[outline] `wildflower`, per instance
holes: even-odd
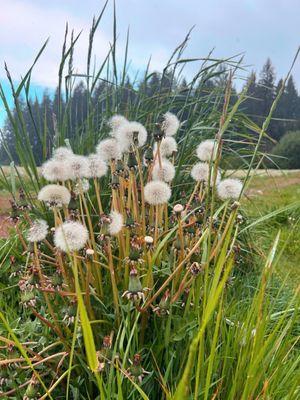
[[[36,296],[34,292],[32,291],[25,291],[21,293],[20,301],[22,304],[24,308],[33,307],[33,309],[36,305]]]
[[[169,112],[168,112],[163,115],[162,129],[164,132],[166,136],[174,136],[177,132],[180,126],[180,122],[177,117],[177,116]]]
[[[142,368],[141,363],[141,357],[139,354],[135,354],[133,360],[134,361],[129,360],[131,364],[127,371],[128,375],[139,382],[141,384],[143,379],[145,375],[151,373],[147,371]]]
[[[71,300],[71,302],[69,306],[63,308],[62,311],[62,315],[64,315],[63,319],[62,321],[68,326],[74,323],[77,312],[76,300]]]
[[[68,158],[66,162],[67,164],[67,168],[69,179],[75,180],[74,179],[89,177],[90,173],[89,162],[87,157],[78,155],[72,155],[74,156]]]
[[[177,144],[176,140],[172,137],[170,136],[166,136],[168,137],[163,138],[160,143],[160,153],[162,157],[167,157],[171,156],[175,153],[177,152]],[[154,146],[154,153],[158,152],[157,151],[157,143],[155,143]]]
[[[53,182],[60,181],[65,182],[68,178],[67,171],[67,167],[65,162],[61,160],[52,158],[54,159],[47,160],[42,166],[41,171],[42,176],[48,181]]]
[[[90,187],[89,181],[86,179],[80,179],[79,182],[76,183],[74,187],[74,193],[77,195],[88,192]]]
[[[184,208],[181,204],[177,204],[175,205],[174,205],[173,209],[174,213],[179,214],[181,214],[183,212]]]
[[[134,122],[129,122],[121,125],[119,129],[116,131],[115,136],[118,142],[122,152],[126,152],[130,150],[131,145],[135,144],[138,148],[142,146],[146,143],[147,137],[147,132],[145,128],[141,123],[133,121]]]
[[[197,276],[199,273],[203,271],[202,265],[200,263],[196,262],[192,262],[192,263],[189,269],[190,269],[190,271],[193,276]]]
[[[129,300],[131,300],[135,302],[141,300],[145,301],[145,297],[144,290],[146,289],[143,289],[136,269],[134,268],[130,271],[128,291],[127,289],[123,294],[122,297],[126,297]]]
[[[213,184],[214,180],[214,173],[213,168],[210,172],[210,168],[208,163],[202,162],[197,162],[193,167],[191,171],[191,175],[194,180],[198,182],[203,182],[208,183],[209,177],[210,179],[210,184]],[[216,181],[217,185],[220,181],[221,177],[219,171],[217,172]]]
[[[116,131],[123,125],[129,122],[128,121],[124,116],[118,114],[111,117],[108,123],[112,130],[110,133],[111,136],[115,136]]]
[[[108,138],[103,140],[99,142],[96,149],[98,154],[103,161],[108,161],[120,159],[122,157],[122,153],[119,145],[116,139],[112,138]]]
[[[122,230],[124,222],[122,214],[116,211],[112,211],[109,216],[110,218],[110,223],[108,229],[110,235],[116,235]]]
[[[100,178],[106,175],[107,171],[107,164],[102,160],[98,154],[92,154],[88,157],[89,167],[89,174],[85,177],[92,178]]]
[[[48,224],[45,220],[39,219],[35,221],[34,221],[27,234],[27,238],[29,242],[39,242],[45,239],[48,233],[48,228],[49,228]]]
[[[199,144],[196,150],[197,157],[202,161],[206,161],[208,162],[213,161],[215,160],[217,155],[218,145],[217,141],[208,139],[204,141]]]
[[[47,185],[42,188],[38,194],[38,200],[45,202],[49,207],[61,207],[64,205],[68,205],[70,201],[71,197],[71,195],[67,188],[63,186],[59,185],[51,184],[52,185]]]
[[[144,239],[145,244],[150,247],[154,242],[154,240],[152,236],[145,236]]]
[[[160,301],[158,306],[153,309],[153,313],[154,311],[159,317],[163,317],[164,316],[169,315],[170,301],[170,290],[168,289],[163,295]]]
[[[94,254],[94,250],[90,248],[89,248],[85,250],[85,255],[86,259],[91,260],[93,260]]]
[[[170,182],[174,179],[175,175],[175,168],[172,163],[165,159],[161,161],[161,166],[158,161],[155,164],[152,171],[152,177],[154,181],[158,181],[156,180],[163,181],[168,183]]]
[[[150,204],[151,205],[158,205],[166,203],[170,199],[171,195],[171,190],[168,184],[164,182],[160,181],[152,181],[148,183],[147,183],[144,188],[144,194],[146,202]]]
[[[219,183],[217,187],[217,191],[218,195],[221,200],[234,199],[232,200],[238,199],[242,190],[243,185],[241,181],[237,179],[229,178],[223,180]]]
[[[73,151],[69,148],[62,146],[54,150],[53,155],[53,159],[60,161],[64,161],[68,158],[74,155]]]
[[[78,251],[84,247],[88,239],[88,232],[85,226],[78,222],[70,221],[66,221],[55,230],[54,239],[55,246],[61,250],[65,252],[72,251]]]

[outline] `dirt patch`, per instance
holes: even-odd
[[[0,238],[6,238],[9,236],[9,232],[12,227],[13,227],[13,223],[10,221],[8,213],[3,215],[0,215]]]
[[[9,231],[13,226],[13,224],[9,219],[10,202],[9,201],[11,197],[10,196],[10,195],[4,192],[0,192],[0,238],[4,238],[8,237],[9,233]]]

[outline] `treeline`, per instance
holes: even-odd
[[[157,101],[174,93],[178,93],[178,101],[173,104],[172,111],[176,113],[180,111],[185,103],[185,96],[193,96],[196,100],[211,93],[224,92],[224,87],[226,80],[226,74],[221,73],[203,82],[190,93],[190,88],[185,79],[178,83],[171,74],[166,73],[162,74],[154,72],[148,80],[135,85],[128,77],[121,88],[116,89],[112,84],[106,81],[100,81],[93,91],[91,98],[87,101],[87,91],[86,86],[83,82],[79,82],[72,91],[72,100],[67,102],[62,101],[57,89],[52,97],[46,90],[41,99],[29,99],[20,102],[18,109],[12,110],[14,123],[22,124],[25,129],[37,163],[41,163],[49,154],[45,154],[45,148],[51,151],[57,130],[57,116],[67,103],[68,127],[67,136],[70,140],[89,126],[96,130],[103,122],[103,116],[107,116],[114,107],[110,99],[110,94],[114,91],[118,90],[119,103],[122,109],[118,111],[126,114],[133,104],[139,102],[141,97]],[[260,127],[282,85],[282,79],[276,80],[274,69],[270,60],[268,59],[259,75],[252,72],[245,84],[249,86],[248,98],[242,105],[241,110]],[[288,81],[268,129],[269,136],[274,140],[265,145],[266,150],[271,150],[274,145],[275,141],[279,141],[286,132],[300,129],[300,99],[292,75]],[[13,160],[19,162],[16,146],[15,128],[10,119],[7,118],[2,133],[2,138],[0,148],[0,164],[6,164]],[[189,110],[185,109],[181,116],[183,120],[189,116]],[[213,108],[214,101],[211,95],[210,100]],[[233,91],[233,102],[237,91]],[[161,98],[156,98],[158,92]],[[17,115],[22,114],[21,120]],[[89,112],[92,106],[93,113]],[[144,101],[145,107],[148,101]]]

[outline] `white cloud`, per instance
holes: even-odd
[[[119,61],[122,62],[127,28],[130,24],[130,46],[129,58],[132,59],[131,71],[144,70],[151,54],[151,70],[162,69],[174,48],[178,45],[192,25],[196,24],[186,55],[192,57],[205,57],[212,48],[216,48],[215,57],[228,57],[241,52],[246,52],[245,62],[257,69],[261,68],[267,57],[271,57],[280,78],[286,73],[299,43],[298,27],[300,23],[300,0],[212,0],[205,2],[198,0],[117,0],[118,44]],[[93,14],[99,12],[104,4],[104,0],[10,0],[0,0],[1,9],[0,20],[0,78],[5,75],[1,63],[6,60],[14,78],[18,78],[26,72],[44,41],[50,35],[50,42],[34,70],[33,81],[38,84],[55,88],[57,82],[57,73],[66,20],[76,33],[84,30],[76,46],[75,66],[78,72],[85,72],[89,30]],[[112,0],[111,0],[96,34],[94,50],[97,56],[97,65],[101,63],[108,50],[112,34]],[[294,70],[296,79],[300,72],[299,61]]]
[[[6,61],[14,79],[17,79],[24,75],[27,70],[31,65],[35,57],[45,40],[49,37],[49,42],[47,46],[34,69],[33,77],[33,81],[38,84],[53,87],[57,85],[58,68],[60,59],[66,21],[68,21],[70,30],[73,29],[76,34],[82,31],[81,35],[76,45],[74,65],[77,71],[84,73],[86,68],[86,57],[88,42],[89,31],[91,22],[86,15],[81,18],[77,16],[73,15],[62,8],[58,8],[46,6],[44,2],[32,3],[28,1],[8,0],[1,0],[1,9],[5,11],[0,13],[0,58],[1,62]],[[94,48],[100,60],[104,58],[109,48],[109,39],[107,35],[99,29],[95,35]],[[4,68],[0,68],[0,74],[1,78],[5,76]]]

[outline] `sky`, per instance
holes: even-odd
[[[125,46],[127,29],[130,28],[130,46],[129,57],[131,61],[131,71],[143,70],[151,56],[152,70],[161,70],[175,47],[181,42],[190,28],[194,26],[186,55],[190,57],[204,57],[214,48],[214,57],[226,57],[241,53],[244,53],[244,63],[248,66],[249,72],[253,70],[260,71],[267,58],[271,58],[278,78],[284,76],[288,71],[300,42],[299,28],[300,24],[300,0],[116,0],[118,45],[118,54],[122,57]],[[49,43],[33,71],[32,78],[32,92],[40,96],[44,88],[54,89],[57,84],[58,64],[60,57],[66,22],[75,33],[82,32],[77,44],[74,63],[76,72],[84,74],[89,31],[93,16],[99,13],[104,4],[104,0],[0,0],[0,81],[8,95],[8,87],[5,76],[4,61],[6,62],[14,80],[18,81],[26,72],[45,40],[49,37]],[[97,65],[101,64],[112,40],[112,25],[113,1],[109,0],[108,6],[95,38],[94,55]],[[294,67],[293,74],[298,88],[300,88],[300,58]],[[0,124],[4,117],[3,106],[0,102]]]

